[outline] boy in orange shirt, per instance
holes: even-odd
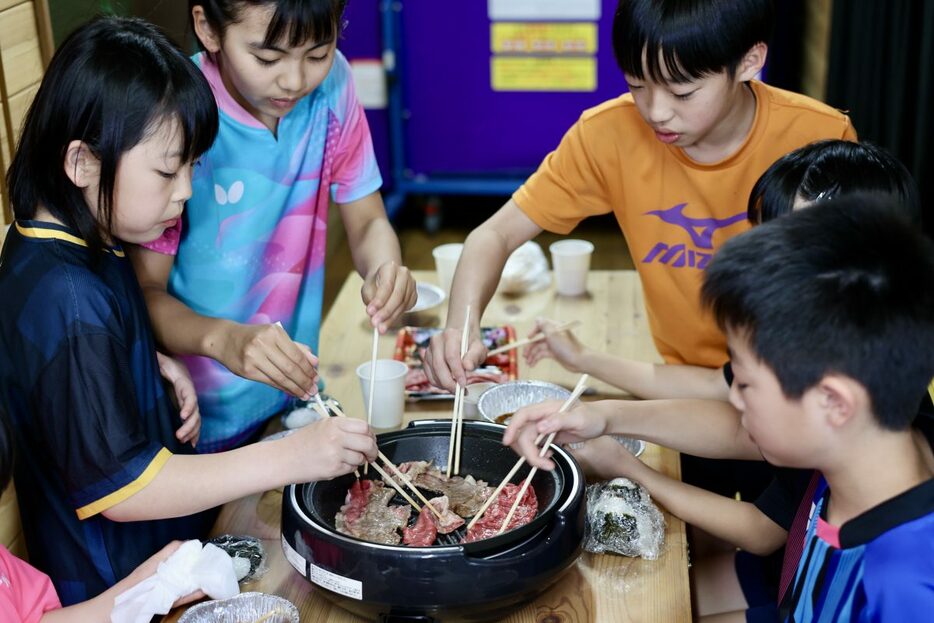
[[[631,92],[584,112],[553,153],[500,210],[468,236],[453,283],[446,330],[433,339],[426,356],[426,369],[433,384],[450,390],[486,357],[479,335],[481,313],[471,313],[469,350],[461,359],[459,349],[465,307],[483,311],[495,291],[503,265],[512,251],[544,230],[568,233],[587,216],[614,213],[640,272],[653,339],[666,362],[719,367],[727,360],[725,339],[709,315],[700,308],[698,293],[704,267],[722,242],[748,229],[744,204],[755,181],[770,164],[788,151],[821,138],[856,139],[847,115],[804,96],[777,89],[753,80],[765,63],[772,18],[770,0],[697,0],[689,3],[666,0],[621,0],[614,20],[612,44]]]

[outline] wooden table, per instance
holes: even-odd
[[[664,512],[667,524],[665,549],[658,561],[648,561],[613,555],[585,554],[561,580],[525,607],[503,620],[510,623],[559,622],[686,622],[691,620],[685,530],[683,522]],[[581,319],[583,324],[574,331],[585,344],[645,360],[660,361],[649,334],[639,281],[634,271],[591,271],[589,278],[589,296],[577,298],[557,297],[552,288],[520,296],[495,295],[483,318],[483,326],[513,324],[520,339],[526,335],[539,315],[560,320]],[[244,585],[241,590],[274,593],[290,600],[300,609],[302,621],[356,623],[364,620],[331,604],[314,585],[297,573],[284,558],[280,543],[281,491],[270,491],[225,504],[213,533],[249,534],[263,539],[271,569],[258,581]],[[340,400],[348,414],[365,414],[364,402],[354,368],[370,357],[372,336],[360,297],[361,278],[351,273],[321,329],[320,370],[326,382],[326,392]],[[545,380],[572,387],[579,378],[549,359],[530,369],[520,361],[520,378]],[[641,459],[666,474],[680,478],[678,453],[649,444]],[[450,416],[451,401],[407,403],[405,420]],[[446,316],[445,304],[405,319],[420,326],[441,326]],[[380,339],[380,357],[392,357],[396,336],[392,331]],[[621,396],[620,391],[595,380],[590,384],[600,396]],[[418,281],[436,282],[435,272],[415,271]],[[181,608],[164,619],[176,622]]]

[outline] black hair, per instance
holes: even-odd
[[[620,0],[613,22],[612,40],[617,62],[624,73],[643,81],[646,69],[652,82],[665,83],[665,70],[673,83],[683,83],[725,71],[732,78],[746,53],[758,43],[767,43],[772,33],[773,11],[771,0]]]
[[[275,12],[268,26],[263,43],[263,47],[270,47],[283,40],[292,48],[310,42],[322,43],[338,40],[343,28],[343,15],[347,0],[189,0],[189,15],[195,6],[202,6],[208,24],[222,37],[228,25],[240,22],[242,10],[246,7],[275,6]],[[200,40],[197,44],[203,49]]]
[[[858,192],[891,197],[910,220],[919,225],[921,221],[921,207],[917,187],[910,173],[900,161],[883,149],[870,143],[830,139],[814,142],[790,152],[773,163],[757,181],[750,194],[747,211],[748,219],[754,226],[792,212],[796,198],[811,202],[823,201],[838,196]]]
[[[11,481],[13,474],[14,451],[13,444],[12,433],[4,410],[0,407],[0,493],[1,495]]]
[[[876,422],[887,430],[905,430],[911,423],[928,384],[934,376],[934,244],[904,218],[902,211],[888,198],[855,194],[834,199],[817,209],[800,210],[755,228],[727,242],[715,256],[706,271],[702,292],[703,303],[712,309],[720,328],[744,334],[757,358],[774,372],[787,398],[797,399],[829,373],[853,378],[867,390]]]
[[[210,87],[198,68],[178,50],[158,28],[140,19],[103,16],[82,26],[65,39],[53,57],[27,115],[16,153],[7,176],[11,202],[17,219],[32,219],[40,205],[57,219],[78,233],[92,251],[100,250],[113,225],[113,200],[116,172],[121,155],[147,138],[165,121],[177,118],[183,135],[181,160],[189,163],[210,148],[217,133],[218,115]],[[66,175],[64,159],[71,141],[83,141],[101,165],[96,219],[80,190]]]

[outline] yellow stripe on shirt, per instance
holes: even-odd
[[[931,397],[932,402],[934,402],[934,381],[933,379],[931,383],[928,387],[929,396]]]
[[[31,227],[23,227],[16,221],[15,226],[20,234],[27,237],[41,239],[56,239],[79,245],[85,247],[89,245],[82,239],[69,233],[54,229],[50,229]],[[112,253],[118,257],[124,257],[125,253],[121,249],[115,248],[109,248],[104,250]]]
[[[161,470],[172,454],[168,449],[162,448],[139,477],[130,483],[119,489],[96,501],[77,509],[76,513],[79,519],[86,519],[104,511],[127,499],[141,490],[151,482]]]

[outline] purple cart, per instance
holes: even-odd
[[[589,20],[596,33],[596,51],[584,55],[596,61],[594,90],[570,92],[494,90],[491,85],[491,12],[497,0],[458,2],[352,0],[348,6],[348,27],[341,47],[351,61],[361,58],[382,58],[388,81],[388,109],[367,111],[387,189],[386,204],[391,215],[409,195],[482,194],[508,196],[525,180],[584,110],[626,91],[626,86],[612,53],[611,29],[616,0],[599,0],[599,18]],[[542,19],[543,23],[587,22],[571,17],[567,19]],[[535,23],[534,18],[507,21]],[[530,0],[518,4],[534,5]]]

